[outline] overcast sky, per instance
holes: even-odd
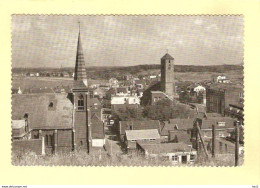
[[[81,21],[81,38],[83,47],[86,66],[125,66],[143,64],[159,64],[161,57],[165,54],[167,49],[174,58],[176,64],[190,65],[208,65],[231,64],[240,64],[243,60],[243,17],[239,16],[80,16],[30,16],[16,15],[12,17],[12,59],[13,67],[62,67],[73,67],[75,64],[77,39],[78,35],[78,21]]]

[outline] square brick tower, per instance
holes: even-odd
[[[174,75],[174,58],[170,55],[167,52],[161,59],[161,85],[162,91],[168,95],[169,97],[173,99],[175,94],[175,90]]]
[[[83,52],[80,35],[80,31],[79,30],[76,58],[74,81],[72,91],[74,108],[73,117],[73,126],[74,138],[75,148],[81,148],[85,149],[89,152],[92,146],[91,125],[90,119],[91,116],[90,112],[88,87],[87,83],[87,79],[86,70]]]

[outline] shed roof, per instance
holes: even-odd
[[[160,137],[159,133],[157,129],[150,129],[148,130],[127,130],[125,131],[127,139],[128,140],[135,140],[152,139],[160,139]]]
[[[150,154],[157,154],[168,153],[185,152],[190,152],[192,150],[190,146],[188,144],[182,143],[165,143],[153,144],[149,144],[143,143],[139,141],[136,142],[146,151]]]
[[[160,130],[160,122],[157,120],[138,120],[134,121],[120,121],[120,134],[125,134],[126,129],[127,130],[130,130],[130,125],[132,128],[132,130],[140,130],[157,129],[159,132]]]

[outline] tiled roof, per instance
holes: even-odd
[[[189,152],[191,151],[191,147],[187,144],[183,143],[167,143],[153,144],[149,144],[143,143],[139,141],[136,142],[146,151],[150,154],[157,154],[168,153],[185,152]]]
[[[191,136],[185,131],[170,131],[169,133],[170,141],[174,140],[176,136],[179,143],[180,142],[190,145],[191,145],[191,140],[190,142]]]
[[[168,59],[173,60],[174,59],[170,54],[166,53],[161,59]]]
[[[216,129],[221,129],[234,128],[234,121],[236,120],[230,117],[211,117],[207,119],[203,119],[202,122],[201,130],[202,129],[212,129],[212,126],[213,124],[216,125]],[[217,123],[219,122],[225,122],[225,126],[219,126],[221,125]]]
[[[23,119],[25,114],[28,113],[28,125],[32,128],[42,128],[40,127],[49,128],[54,128],[56,127],[61,128],[65,128],[72,127],[72,117],[73,105],[67,97],[68,94],[26,94],[26,95],[23,94],[19,95],[12,95],[12,120],[19,120]],[[54,105],[53,109],[49,109],[49,105],[52,101]]]
[[[146,130],[127,130],[125,131],[127,139],[128,140],[135,140],[152,139],[160,139],[160,136],[157,129],[150,129]]]
[[[85,79],[87,79],[86,70],[85,64],[83,51],[81,41],[80,34],[79,32],[78,39],[77,51],[76,60],[75,73],[74,80],[83,81]]]
[[[193,121],[195,120],[191,119],[170,119],[168,123],[168,121],[164,122],[165,125],[163,127],[161,131],[161,135],[168,135],[170,130],[176,130],[175,127],[177,125],[178,130],[183,130],[192,129],[193,127]]]
[[[160,122],[157,120],[139,120],[134,121],[120,121],[120,134],[125,134],[126,129],[127,130],[130,130],[130,126],[132,126],[132,130],[140,130],[157,129],[159,132],[160,130]]]

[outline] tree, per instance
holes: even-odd
[[[149,118],[155,120],[168,121],[166,120],[177,118],[193,118],[194,116],[194,111],[191,110],[189,106],[182,104],[178,104],[168,99],[163,99],[161,100],[154,104],[156,105],[150,105],[146,106],[143,112],[144,117]]]

